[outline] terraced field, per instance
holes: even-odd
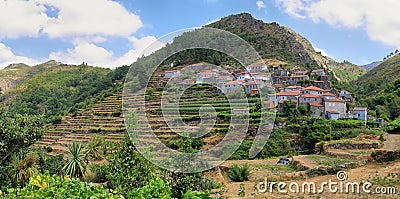
[[[121,112],[121,104],[122,94],[117,92],[117,94],[110,96],[95,104],[92,110],[86,111],[81,110],[79,114],[75,115],[68,115],[62,118],[61,124],[48,126],[45,134],[43,137],[36,145],[45,147],[50,146],[55,153],[67,153],[67,146],[71,144],[73,140],[84,143],[87,142],[96,136],[100,136],[111,142],[121,142],[124,138],[125,127],[123,118]]]

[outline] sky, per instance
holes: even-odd
[[[367,64],[381,59],[391,52],[400,47],[400,17],[396,15],[400,7],[400,1],[395,0],[244,0],[87,0],[0,0],[0,69],[12,63],[25,63],[29,65],[34,65],[51,60],[55,60],[68,64],[79,64],[86,61],[89,65],[112,68],[133,63],[139,56],[146,55],[166,45],[156,39],[173,32],[188,28],[199,27],[229,15],[246,12],[267,23],[274,22],[292,29],[308,39],[313,45],[316,50],[339,61],[346,60],[359,65]],[[142,51],[151,44],[153,48]]]

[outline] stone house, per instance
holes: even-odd
[[[353,116],[353,118],[359,120],[366,120],[368,117],[368,109],[364,107],[356,107],[355,109],[354,107],[353,113],[354,111]]]
[[[324,104],[320,103],[309,103],[309,108],[311,117],[314,117],[319,118],[324,116],[325,111]]]
[[[334,99],[325,99],[324,102],[324,107],[326,112],[331,111],[337,112],[338,113],[340,118],[345,118],[346,116],[346,112],[347,108],[346,106],[346,102],[347,101],[336,98]]]

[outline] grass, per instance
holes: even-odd
[[[337,166],[346,163],[354,162],[354,159],[344,158],[338,158],[330,156],[322,155],[309,155],[305,157],[310,160],[315,162],[315,163],[319,165],[332,166]]]
[[[277,175],[278,174],[290,173],[298,171],[298,170],[293,167],[289,165],[283,165],[279,164],[273,165],[265,164],[261,164],[259,165],[254,165],[254,168],[257,169],[266,170],[271,174]]]

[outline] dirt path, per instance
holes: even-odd
[[[384,141],[384,145],[382,149],[392,151],[400,151],[400,135],[390,134],[387,137],[385,143]]]

